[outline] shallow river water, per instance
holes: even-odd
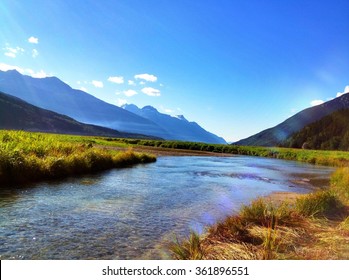
[[[242,204],[246,204],[258,196],[264,196],[276,191],[299,192],[303,193],[311,191],[315,187],[326,187],[333,168],[315,166],[296,162],[245,156],[232,157],[159,157],[156,163],[121,169],[116,169],[97,174],[51,182],[37,184],[23,188],[0,188],[0,259],[165,259],[170,257],[166,248],[169,241],[185,236],[192,230],[202,232],[204,227],[213,223],[238,210]]]

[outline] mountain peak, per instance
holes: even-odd
[[[158,110],[155,108],[149,105],[144,107],[143,106],[142,110],[150,111],[153,112],[158,113]]]
[[[130,110],[135,109],[139,110],[139,107],[134,104],[125,104],[120,107],[126,110]]]

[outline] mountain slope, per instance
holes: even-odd
[[[140,138],[150,138],[145,136],[121,132],[107,128],[80,123],[75,120],[64,115],[58,114],[57,113],[34,106],[20,99],[4,93],[0,92],[0,129],[9,129],[42,132],[83,135],[117,137]]]
[[[15,70],[5,71],[7,72],[0,71],[0,91],[9,93],[27,102],[36,106],[69,116],[81,122],[94,124],[122,131],[157,136],[163,138],[167,138],[167,132],[150,121],[116,106],[110,104],[96,98],[88,93],[78,90],[72,88],[55,77],[51,77],[39,79],[21,74]]]
[[[276,146],[287,139],[290,135],[300,130],[307,125],[316,121],[336,111],[349,108],[349,95],[348,93],[329,101],[324,103],[320,105],[308,108],[298,113],[276,126],[262,131],[256,134],[249,137],[236,142],[233,144],[240,145],[263,146]]]
[[[169,115],[160,113],[154,108],[150,106],[146,106],[141,109],[135,105],[131,104],[127,104],[122,107],[127,110],[151,121],[155,123],[164,129],[170,135],[168,139],[175,140],[198,142],[212,143],[219,144],[226,144],[226,141],[224,139],[205,130],[196,123],[194,122],[190,122],[182,116],[173,117]]]
[[[295,148],[299,148],[304,147],[311,149],[338,150],[349,150],[349,109],[343,109],[332,113],[315,122],[308,125],[299,131],[295,133],[284,142],[283,146]]]

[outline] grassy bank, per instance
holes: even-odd
[[[266,198],[257,199],[247,206],[243,206],[238,214],[227,217],[224,221],[207,228],[206,233],[201,236],[193,232],[188,239],[175,242],[170,246],[174,258],[179,259],[277,259],[349,259],[349,168],[339,168],[331,177],[331,187],[327,190],[299,196],[296,200],[289,202],[276,203]]]
[[[280,159],[293,160],[315,164],[340,167],[347,166],[349,165],[349,152],[342,151],[307,150],[290,148],[268,147],[260,147],[244,146],[230,145],[212,144],[189,142],[176,141],[154,140],[121,139],[116,139],[108,138],[108,142],[116,144],[124,143],[129,145],[148,146],[163,148],[167,148],[187,150],[192,150],[241,155],[257,156],[275,158]]]
[[[124,167],[139,163],[155,162],[156,158],[150,155],[135,153],[130,150],[122,152],[112,151],[93,147],[93,138],[74,136],[24,132],[20,131],[0,131],[0,186],[11,184],[18,184],[32,182],[47,179],[60,178],[104,170],[116,167]]]

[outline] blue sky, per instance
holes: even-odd
[[[187,119],[197,122],[206,129],[231,141],[246,137],[279,123],[300,110],[333,98],[345,88],[349,91],[349,0],[312,1],[243,0],[105,0],[101,1],[77,0],[68,1],[58,0],[0,0],[0,70],[15,68],[25,74],[37,77],[56,76],[74,88],[82,89],[112,104],[133,103],[140,107],[151,105],[164,113],[185,115]]]

